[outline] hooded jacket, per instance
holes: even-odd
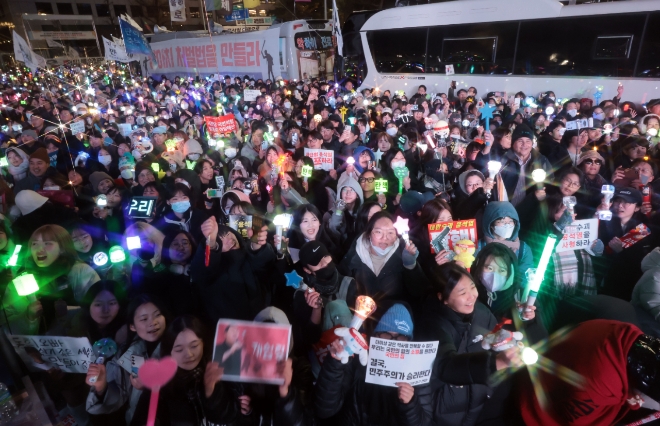
[[[511,203],[498,201],[489,203],[485,208],[480,230],[482,237],[479,241],[478,245],[477,252],[490,242],[499,242],[507,246],[513,250],[518,259],[519,272],[516,284],[519,286],[526,286],[526,282],[524,275],[527,269],[535,267],[531,248],[519,238],[520,226],[520,221],[518,213]],[[496,240],[496,236],[493,234],[492,227],[495,221],[504,217],[509,217],[515,221],[514,229],[511,237],[503,241],[490,241]],[[518,243],[519,247],[515,249],[513,243]]]
[[[651,314],[656,321],[660,321],[660,248],[656,248],[643,258],[641,268],[643,272],[642,276],[636,284],[633,290],[631,303],[642,308]]]
[[[454,192],[456,196],[454,212],[456,220],[473,219],[481,220],[482,210],[487,204],[489,199],[486,194],[483,188],[478,188],[468,195],[466,184],[468,174],[479,176],[483,182],[485,179],[484,175],[479,170],[469,170],[460,174],[458,178],[460,191],[456,190]]]
[[[6,150],[6,156],[9,152],[13,152],[21,158],[22,162],[19,166],[15,167],[10,162],[8,168],[10,173],[13,177],[15,182],[19,181],[27,176],[27,171],[29,167],[29,156],[20,148],[13,147]]]
[[[219,247],[215,250],[211,250],[209,266],[205,267],[205,243],[199,245],[191,263],[190,274],[193,283],[197,284],[208,317],[214,324],[221,318],[236,319],[250,321],[263,308],[266,298],[264,275],[269,272],[269,265],[275,261],[275,253],[270,245],[265,245],[255,252],[251,249],[249,241],[245,241],[235,230],[229,229],[236,236],[240,248],[223,253],[221,249],[222,243],[218,237],[217,242]]]
[[[332,237],[339,240],[344,247],[354,239],[355,223],[358,208],[354,208],[352,212],[346,209],[339,216],[333,209],[325,213],[324,218],[324,223]],[[362,189],[358,182],[351,176],[346,173],[343,173],[337,186],[337,193],[335,203],[341,200],[341,192],[346,186],[354,190],[359,199],[359,205],[364,204],[364,198]]]
[[[355,168],[360,174],[363,173],[364,169],[359,163],[359,158],[362,152],[366,151],[369,155],[371,161],[375,161],[375,155],[372,150],[365,146],[360,146],[354,149],[352,157],[354,158],[355,162],[353,165]]]

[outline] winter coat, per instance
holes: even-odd
[[[413,304],[415,300],[419,298],[426,288],[426,279],[418,263],[410,269],[403,266],[402,255],[405,245],[402,239],[397,240],[398,246],[390,251],[381,270],[376,274],[373,267],[369,247],[370,243],[364,233],[352,244],[351,248],[342,261],[339,267],[340,273],[353,277],[358,284],[358,294],[371,296],[377,302],[382,299],[403,300]]]
[[[128,403],[128,408],[125,415],[126,425],[145,424],[147,412],[144,408],[144,404],[149,402],[141,398],[144,391],[134,388],[130,380],[133,355],[144,357],[145,361],[150,358],[160,359],[160,349],[159,345],[149,354],[146,342],[142,339],[136,338],[126,352],[119,357],[107,362],[106,367],[107,388],[104,395],[98,397],[92,387],[87,398],[86,405],[87,412],[93,415],[101,415],[115,412]],[[141,414],[137,417],[145,417],[133,421],[136,410]],[[138,411],[138,402],[141,409]]]
[[[509,200],[513,200],[515,190],[521,170],[518,158],[514,152],[510,150],[505,153],[501,161],[503,165],[500,174],[504,184],[507,194]],[[536,150],[532,149],[529,160],[525,166],[525,178],[523,190],[533,193],[536,189],[536,185],[531,178],[531,172],[536,169],[542,168],[547,172],[546,181],[553,181],[553,169],[546,157],[541,154]]]
[[[473,312],[470,316],[458,314],[438,299],[433,293],[426,300],[423,306],[417,339],[421,341],[439,340],[439,347],[430,384],[416,388],[415,396],[404,408],[406,420],[405,425],[424,426],[441,425],[452,426],[456,425],[469,426],[476,423],[487,400],[492,397],[493,391],[487,384],[490,377],[496,371],[495,360],[495,353],[482,349],[480,342],[474,342],[475,338],[492,330],[497,323],[492,313],[480,302],[475,303]]]
[[[660,321],[660,248],[656,248],[643,258],[641,268],[643,272],[642,276],[636,284],[633,290],[631,303],[642,308],[651,314],[656,321]]]
[[[201,244],[205,242],[205,239],[201,231],[201,225],[209,216],[209,212],[192,208],[183,214],[183,221],[178,218],[173,211],[169,211],[156,222],[154,226],[166,235],[170,233],[175,233],[179,231],[187,231],[193,236],[197,244]]]
[[[161,390],[158,407],[157,421],[160,426],[197,426],[204,425],[203,420],[217,424],[227,424],[235,421],[240,413],[240,409],[237,398],[227,382],[218,382],[210,398],[206,398],[204,386],[204,374],[206,362],[203,358],[198,367],[190,371],[183,370],[179,368],[173,379]]]
[[[245,241],[236,231],[231,230],[239,241],[240,247],[225,253],[221,252],[222,242],[217,238],[218,249],[211,250],[209,266],[205,266],[205,244],[199,245],[192,261],[190,271],[192,282],[197,285],[209,319],[213,325],[221,318],[237,319],[250,321],[264,307],[267,295],[264,285],[264,277],[272,268],[276,259],[275,253],[271,245],[265,245],[255,252],[251,249],[249,241]]]
[[[356,205],[352,211],[345,210],[338,214],[334,210],[326,212],[323,218],[324,225],[333,239],[339,241],[343,251],[347,251],[350,247],[349,245],[355,238],[355,222],[357,218],[358,206],[364,203],[363,192],[358,182],[352,177],[343,173],[337,186],[337,190],[336,202],[341,201],[341,191],[346,187],[352,188],[358,196],[359,202],[356,199]]]
[[[403,404],[398,401],[397,388],[387,387],[365,383],[366,371],[367,366],[362,366],[356,357],[350,358],[348,363],[344,364],[328,355],[323,362],[322,368],[316,383],[315,414],[321,419],[332,419],[332,424],[347,426],[397,426],[403,424],[404,419],[399,408]]]

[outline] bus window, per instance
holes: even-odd
[[[609,36],[597,37],[594,46],[592,55],[593,59],[628,59],[629,57],[633,39],[633,35],[629,35],[625,36]]]
[[[425,56],[427,36],[427,28],[408,28],[398,30],[387,30],[369,31],[367,37],[372,55],[377,71],[381,73],[425,73]]]
[[[445,65],[453,64],[455,74],[510,74],[512,69],[518,22],[505,22],[503,23],[488,23],[432,27],[429,31],[428,62],[428,72],[445,74]]]
[[[644,14],[620,14],[616,15],[608,15],[586,16],[521,22],[521,26],[514,73],[520,75],[552,75],[628,77],[632,76],[644,22]],[[620,52],[611,51],[617,44],[625,50],[626,38],[629,37],[628,56],[619,56]],[[619,39],[605,39],[618,34],[626,35]]]
[[[636,76],[643,77],[657,78],[660,77],[660,12],[654,12],[650,14],[643,43],[641,52],[636,69]],[[633,55],[637,53],[633,49]]]

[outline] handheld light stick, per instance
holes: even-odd
[[[577,204],[576,197],[572,196],[565,196],[562,201],[566,208],[566,209],[558,221],[554,223],[555,228],[564,233],[564,229],[573,221],[574,207]]]
[[[21,245],[16,245],[13,253],[9,259],[7,263],[7,266],[16,266],[16,265],[18,261],[18,255],[22,247]]]
[[[308,181],[308,178],[312,176],[312,172],[313,168],[312,166],[304,165],[302,167],[301,175],[303,178],[305,183],[309,182]]]
[[[393,225],[406,243],[406,245],[409,241],[409,233],[408,235],[409,230],[408,219],[404,219],[400,216],[399,216]]]
[[[123,248],[117,245],[110,248],[109,253],[110,262],[113,263],[117,263],[124,262],[126,258],[125,255]]]
[[[375,182],[375,190],[377,194],[383,194],[387,192],[388,190],[388,181],[385,179],[380,178],[382,179],[376,179]]]
[[[536,169],[531,173],[532,178],[537,185],[537,190],[541,190],[543,189],[543,185],[542,184],[546,178],[546,174],[545,170],[541,169]]]
[[[206,240],[205,255],[205,266],[208,267],[210,263],[210,258],[211,244],[210,235],[208,236]]]
[[[96,197],[96,205],[99,207],[106,207],[107,205],[107,199],[106,195],[102,194],[101,194]]]
[[[104,364],[105,361],[116,354],[118,350],[117,344],[112,339],[108,338],[104,338],[99,340],[95,342],[92,348],[93,353],[96,357],[94,364]],[[95,383],[99,376],[94,376],[89,379],[89,383]]]
[[[353,328],[358,330],[366,319],[375,311],[377,307],[375,301],[368,296],[361,295],[356,298],[355,307],[355,312],[348,328]]]
[[[558,238],[553,234],[549,234],[546,240],[544,248],[537,268],[531,268],[526,271],[526,275],[528,280],[528,295],[526,303],[526,310],[534,304],[544,278],[548,263],[549,263],[550,257],[554,250]]]
[[[395,175],[399,180],[399,194],[402,194],[403,186],[403,179],[408,176],[409,171],[407,167],[398,167],[393,169]]]
[[[352,157],[348,157],[346,161],[347,164],[352,166],[353,165],[355,164],[355,159]]]
[[[132,236],[126,238],[127,249],[129,250],[136,249],[140,249],[141,247],[141,241],[139,236]]]
[[[138,372],[138,377],[146,387],[150,389],[151,393],[146,426],[154,426],[155,424],[160,389],[168,383],[175,375],[178,367],[176,361],[170,357],[165,357],[159,360],[153,359],[146,360]]]
[[[532,365],[537,363],[539,358],[538,354],[535,350],[530,347],[523,347],[521,351],[521,357],[523,362],[527,365]]]
[[[603,194],[603,203],[609,206],[615,192],[615,189],[613,185],[603,185],[601,191],[602,196]],[[598,215],[600,220],[605,220],[609,221],[612,217],[612,212],[609,210],[599,210]]]
[[[34,294],[40,289],[33,274],[24,273],[16,278],[12,281],[19,296],[27,297],[30,302],[36,302],[36,297]]]
[[[274,217],[273,222],[276,227],[276,234],[280,237],[277,246],[279,252],[282,248],[282,237],[284,232],[288,231],[292,218],[291,214],[281,214]]]
[[[490,130],[489,123],[490,123],[490,119],[493,118],[492,112],[497,108],[494,106],[490,106],[488,103],[481,108],[479,110],[481,114],[481,118],[486,120],[485,121],[485,130],[488,131]]]
[[[160,169],[159,163],[152,163],[151,166],[152,170],[157,173],[161,170]]]
[[[493,179],[494,181],[495,176],[498,174],[502,167],[502,166],[501,162],[497,161],[489,161],[487,164],[489,174],[489,178]],[[492,190],[488,190],[487,194],[490,199],[491,191]]]

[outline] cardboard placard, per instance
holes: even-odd
[[[204,119],[207,126],[208,133],[213,137],[216,135],[221,135],[230,133],[234,132],[236,128],[235,124],[235,118],[233,114],[228,114],[219,117],[205,116]]]
[[[132,127],[130,123],[119,123],[118,125],[120,134],[125,137],[128,137],[132,131]]]
[[[450,249],[453,250],[453,246],[456,241],[463,240],[469,240],[478,245],[477,223],[475,219],[470,219],[468,220],[464,220],[449,222],[432,223],[428,225],[428,229],[430,241],[433,241],[437,235],[441,233],[445,227],[449,227],[450,231],[447,237]]]
[[[246,89],[245,88],[243,97],[246,102],[251,102],[256,101],[257,96],[261,96],[261,92],[260,90]]]
[[[564,230],[564,235],[556,248],[556,252],[562,252],[586,249],[590,248],[593,243],[598,237],[598,219],[575,220],[572,224],[567,226]]]
[[[69,123],[69,127],[73,135],[76,135],[80,133],[85,133],[85,125],[84,121],[80,121],[76,122],[73,122]]]
[[[212,360],[216,362],[224,369],[222,381],[246,382],[276,384],[280,385],[284,383],[283,370],[283,363],[288,358],[291,329],[290,325],[244,321],[225,319],[219,319],[215,335],[215,346]]]
[[[310,157],[314,162],[314,170],[323,170],[328,171],[334,169],[334,151],[330,150],[304,148],[304,155]]]
[[[30,371],[35,372],[43,372],[55,368],[67,373],[79,373],[86,374],[90,364],[94,362],[94,356],[92,350],[92,346],[86,337],[78,338],[59,336],[34,336],[8,335],[11,344]]]
[[[439,341],[427,342],[409,342],[371,338],[369,348],[369,357],[367,365],[367,371],[365,382],[385,386],[396,387],[396,382],[406,382],[413,386],[422,384],[429,383],[438,348]]]

